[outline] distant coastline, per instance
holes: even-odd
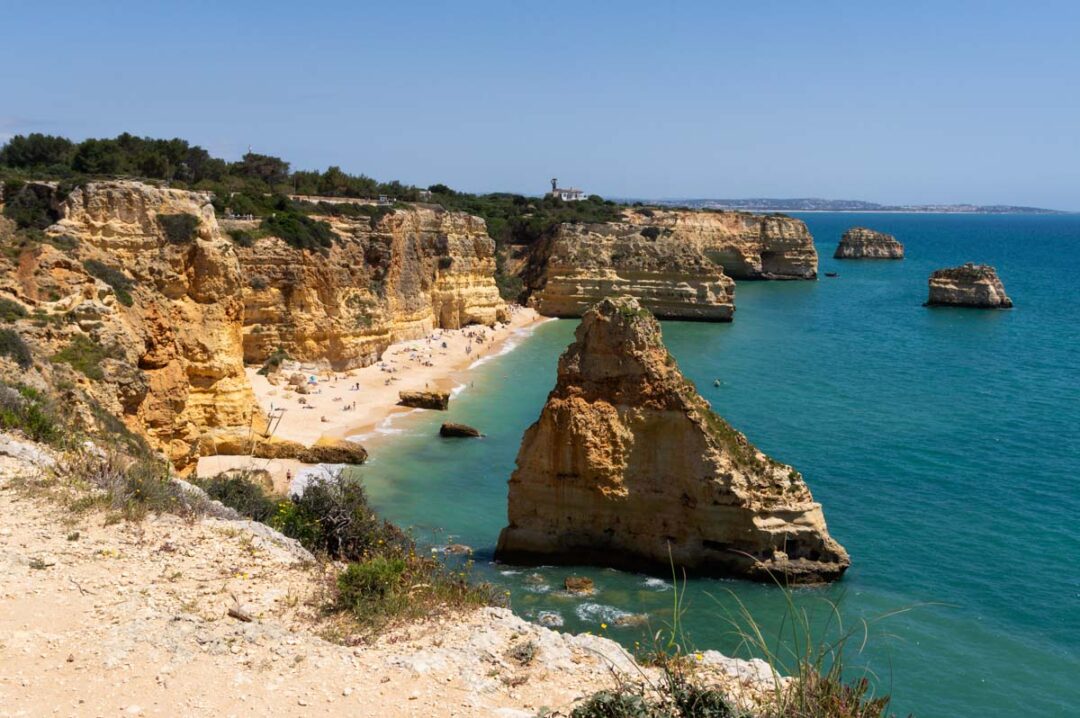
[[[1074,212],[1037,207],[1006,205],[945,204],[923,205],[887,205],[857,200],[832,200],[816,198],[775,199],[771,198],[747,198],[743,199],[619,199],[629,204],[640,201],[648,204],[705,209],[730,210],[756,212],[839,212],[862,213],[920,214],[1073,214]]]

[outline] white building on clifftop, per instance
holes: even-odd
[[[552,190],[548,193],[548,197],[557,197],[565,201],[580,201],[586,199],[585,191],[577,188],[559,188],[555,177],[551,181]]]

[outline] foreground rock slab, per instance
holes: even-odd
[[[847,230],[843,235],[834,254],[834,259],[904,259],[904,247],[894,236],[863,227],[854,227]]]
[[[993,266],[968,263],[961,266],[934,271],[929,278],[929,296],[925,306],[954,306],[980,308],[1010,308],[1014,305],[1008,296]]]
[[[851,563],[846,552],[828,533],[822,511],[798,471],[765,455],[715,413],[684,376],[662,343],[659,323],[631,297],[602,301],[584,315],[574,342],[560,358],[557,383],[537,421],[525,433],[509,485],[509,525],[500,533],[495,559],[512,563],[582,563],[670,573],[672,563],[691,572],[803,583],[830,581],[839,578]]]
[[[399,405],[407,407],[447,411],[448,409],[450,395],[449,392],[437,391],[403,391],[399,393]]]

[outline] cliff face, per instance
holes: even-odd
[[[1006,294],[1003,285],[992,266],[968,263],[959,267],[937,270],[932,273],[929,279],[929,296],[926,306],[958,306],[980,308],[1012,308],[1013,302]]]
[[[796,583],[838,579],[850,563],[847,553],[828,533],[820,507],[795,468],[772,461],[716,414],[683,376],[662,343],[659,324],[631,298],[606,299],[585,313],[575,340],[559,360],[557,383],[537,421],[526,431],[509,484],[509,524],[500,535],[495,557],[502,561],[588,563],[638,570],[648,568],[669,572],[669,558],[689,571],[771,581],[770,572]]]
[[[660,318],[731,321],[734,310],[734,282],[697,247],[673,237],[671,230],[620,223],[600,224],[563,224],[539,251],[543,254],[542,286],[533,296],[537,310],[544,315],[560,317],[580,317],[593,304],[607,296],[629,294]]]
[[[206,194],[156,188],[133,182],[96,182],[74,190],[62,205],[62,219],[48,230],[50,236],[71,238],[57,243],[70,249],[44,244],[21,255],[9,289],[15,296],[56,321],[28,331],[38,347],[51,353],[85,340],[102,352],[100,380],[91,380],[77,372],[70,372],[109,412],[121,417],[130,428],[144,435],[180,467],[187,466],[200,445],[247,435],[255,402],[244,372],[241,348],[242,301],[240,267],[230,242],[222,237]],[[182,215],[197,217],[197,227],[180,241],[170,241],[159,218]],[[121,293],[101,279],[103,266],[130,284],[131,299],[120,301]]]
[[[834,258],[841,259],[902,259],[904,255],[904,247],[894,236],[862,227],[853,227],[844,233],[834,254]]]
[[[262,362],[280,347],[296,360],[324,363],[338,370],[372,364],[390,343],[423,336],[435,328],[457,328],[472,323],[491,324],[506,318],[506,310],[494,281],[494,246],[481,219],[462,213],[417,207],[388,214],[372,227],[368,219],[335,219],[332,226],[340,239],[325,253],[294,249],[278,238],[259,239],[249,248],[237,248],[244,277],[244,358],[251,363]]]
[[[725,274],[735,279],[817,279],[818,258],[813,239],[803,221],[781,215],[763,215],[726,211],[648,210],[630,210],[625,216],[628,223],[639,226],[651,226],[668,230],[672,238],[695,246],[724,269]]]

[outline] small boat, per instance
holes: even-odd
[[[827,272],[826,271],[825,276],[829,278],[834,278],[838,277],[838,273],[834,272]]]

